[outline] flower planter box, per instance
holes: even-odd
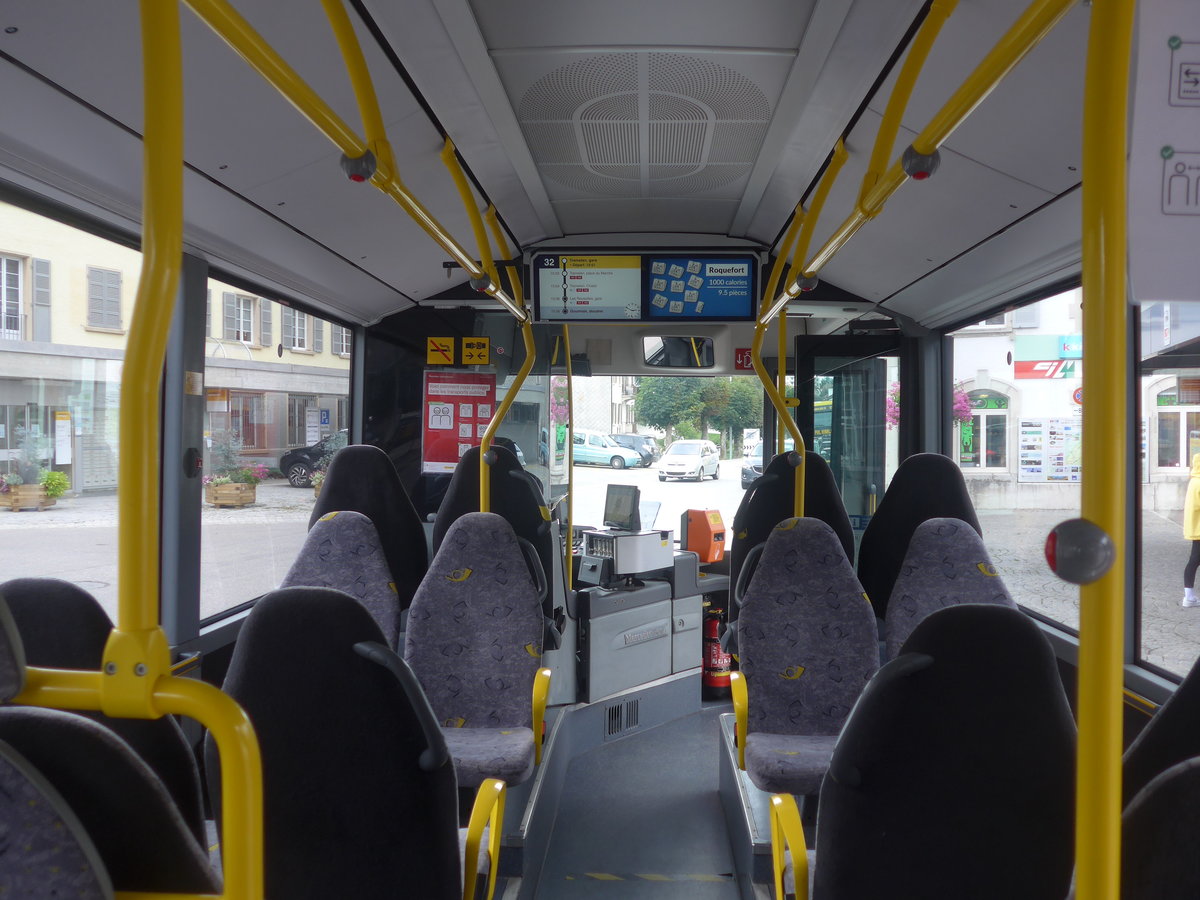
[[[40,484],[23,484],[10,486],[9,491],[6,495],[0,495],[0,503],[7,503],[12,511],[18,511],[32,509],[39,511],[55,504],[56,500],[48,497],[44,486]]]
[[[256,499],[256,484],[233,483],[231,484],[210,484],[205,486],[205,499],[209,504],[219,507],[241,507],[254,503]]]

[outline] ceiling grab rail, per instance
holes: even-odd
[[[489,451],[492,440],[533,366],[536,350],[530,317],[519,319],[525,350],[525,360],[491,418],[480,443],[480,511],[490,512],[490,467],[494,459]],[[453,142],[447,137],[440,156],[450,172],[462,199],[479,246],[483,266],[490,281],[499,286],[499,276],[484,223],[458,158]],[[496,234],[501,241],[499,249],[508,259],[508,248],[501,232]],[[489,210],[494,221],[496,215],[494,208],[489,203]],[[550,512],[543,506],[543,516],[548,521]],[[473,280],[472,285],[482,290]]]
[[[1078,0],[1035,0],[986,56],[924,129],[918,135],[907,150],[860,199],[855,209],[804,267],[799,277],[791,282],[772,304],[782,305],[798,296],[821,269],[885,203],[910,176],[906,171],[906,161],[911,155],[921,159],[929,159],[953,132],[1004,78],[1045,36]]]
[[[762,361],[761,351],[766,332],[773,318],[781,313],[787,301],[773,303],[768,309],[761,310],[755,328],[751,349],[752,365],[777,414],[778,424],[787,428],[793,439],[794,449],[798,455],[797,468],[794,479],[793,514],[798,517],[804,514],[805,444],[793,417],[787,412],[787,403],[773,384]],[[803,217],[796,252],[802,258],[815,225],[832,186],[848,157],[843,141],[839,138],[829,164],[819,183],[809,210]],[[764,293],[764,306],[767,297],[773,292],[773,288]],[[772,279],[777,274],[773,268]],[[780,366],[785,363],[781,357]],[[775,269],[779,266],[778,257]]]
[[[223,900],[256,900],[263,895],[263,843],[261,759],[257,739],[246,713],[227,695],[202,681],[171,675],[169,644],[158,622],[160,478],[159,439],[159,399],[166,346],[180,278],[183,230],[183,100],[179,4],[145,0],[140,5],[143,59],[144,135],[142,267],[130,324],[121,389],[118,544],[119,564],[118,621],[105,646],[101,671],[73,671],[28,667],[26,687],[14,702],[67,709],[98,710],[117,717],[154,719],[167,714],[186,715],[208,728],[217,742],[224,776],[222,790],[224,805]],[[116,898],[150,897],[200,898],[214,895],[118,892]]]
[[[352,167],[351,180],[368,181],[390,197],[456,262],[474,278],[484,277],[485,271],[405,186],[394,169],[385,168],[385,162],[375,157],[367,143],[355,133],[270,46],[226,0],[183,0],[193,12],[303,115],[343,153],[343,163]],[[353,29],[348,32],[335,29],[358,101],[369,106],[375,95],[372,89],[369,97],[359,92],[362,86],[371,82]],[[529,314],[516,305],[498,285],[489,285],[485,292],[521,321]],[[378,113],[365,113],[365,120]]]
[[[763,302],[774,296],[780,280],[790,267],[790,260],[794,254],[796,237],[806,216],[802,201],[798,201],[794,209],[780,246],[779,253],[773,265],[763,296]],[[783,397],[786,381],[787,325],[785,316],[779,316],[777,354],[779,361],[777,368],[777,392]],[[781,427],[776,429],[776,453],[783,453],[785,445],[785,429]]]
[[[1127,433],[1127,367],[1119,362],[1126,359],[1128,344],[1126,177],[1128,95],[1135,0],[1107,0],[1092,6],[1086,71],[1082,145],[1082,269],[1084,358],[1083,393],[1093,401],[1084,405],[1084,426],[1093,438],[1084,442],[1082,462],[1085,474],[1081,491],[1081,516],[1099,526],[1111,538],[1116,553],[1113,565],[1100,579],[1080,587],[1078,738],[1075,839],[1076,851],[1076,897],[1080,900],[1118,900],[1121,885],[1122,707],[1125,611],[1127,498],[1125,492],[1130,463],[1128,442],[1108,438]]]

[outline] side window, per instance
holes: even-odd
[[[574,445],[582,446],[584,443],[584,437],[578,434],[574,434],[572,440]]]

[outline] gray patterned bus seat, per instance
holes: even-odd
[[[765,791],[804,795],[817,794],[839,733],[860,692],[878,667],[878,642],[875,618],[832,527],[817,518],[792,518],[779,523],[769,536],[760,561],[742,599],[740,622],[740,663],[748,694],[748,720],[745,741],[745,768],[754,784]]]
[[[920,621],[936,610],[960,603],[995,603],[1015,608],[1015,603],[990,558],[979,534],[964,521],[953,518],[936,518],[927,520],[917,527],[910,542],[888,604],[884,625],[885,660],[894,658],[902,645]]]
[[[394,650],[398,648],[401,625],[400,599],[375,528],[368,516],[352,511],[334,511],[324,515],[313,524],[294,563],[280,584],[281,588],[297,586],[324,587],[339,590],[352,596],[366,607],[383,632],[387,646]]]
[[[512,784],[523,782],[533,773],[535,755],[531,700],[533,683],[542,653],[543,616],[538,593],[516,535],[508,522],[497,514],[476,512],[463,515],[450,526],[410,609],[403,656],[417,675],[444,729],[461,785],[471,787],[491,776]]]

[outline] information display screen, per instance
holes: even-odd
[[[606,322],[652,320],[702,321],[707,320],[751,320],[755,318],[759,260],[754,254],[724,254],[676,252],[596,254],[572,251],[561,254],[537,253],[532,258],[536,318],[541,321],[579,321]]]

